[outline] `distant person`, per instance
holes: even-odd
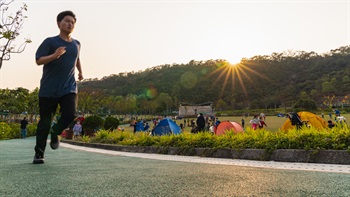
[[[20,124],[21,134],[21,138],[24,139],[25,139],[27,134],[27,130],[28,120],[27,122],[26,117],[25,117],[21,120]]]
[[[293,112],[287,115],[287,116],[290,120],[292,125],[295,126],[296,126],[297,129],[300,129],[304,124],[301,119],[301,117],[297,114],[299,113]]]
[[[80,121],[77,121],[73,128],[74,139],[75,139],[81,135],[82,131],[82,124],[81,126]]]
[[[339,110],[335,108],[334,112],[335,114],[335,121],[337,118],[338,117],[340,116],[340,111]]]
[[[214,126],[212,124],[209,128],[209,132],[212,134],[214,134]]]
[[[133,132],[135,135],[137,126],[137,121],[136,120],[132,120],[131,124],[129,125],[133,127]]]
[[[148,132],[149,130],[149,124],[147,122],[144,127],[144,131]]]
[[[260,124],[260,120],[258,115],[254,115],[252,120],[250,120],[250,123],[253,130],[256,130]]]
[[[260,116],[265,122],[266,117],[264,113],[262,112],[260,115]]]
[[[181,122],[179,126],[182,132],[183,130],[184,132],[184,124],[182,123]]]
[[[221,122],[218,117],[217,119],[216,117],[215,127],[219,127],[218,126]]]
[[[336,117],[336,122],[340,124],[345,123],[346,123],[346,118],[343,116],[340,116]]]
[[[197,118],[196,123],[198,128],[198,132],[204,131],[206,121],[205,123],[205,119],[202,113],[201,112]]]
[[[44,155],[48,136],[50,132],[51,134],[50,148],[55,149],[59,147],[59,135],[64,131],[75,118],[77,103],[77,85],[75,77],[75,71],[76,67],[78,71],[78,79],[83,80],[83,74],[79,56],[80,50],[80,41],[73,39],[71,35],[74,29],[76,21],[75,14],[71,11],[63,11],[57,15],[57,25],[59,29],[59,35],[47,38],[41,43],[36,52],[35,56],[37,65],[43,65],[43,74],[40,82],[39,97],[39,108],[40,120],[37,127],[36,136],[35,155],[33,160],[33,164],[39,164],[44,163]],[[51,122],[59,104],[61,115],[56,124],[54,124],[50,130]]]
[[[259,128],[262,129],[263,129],[265,125],[267,128],[267,124],[265,122],[263,117],[259,117],[260,121]]]
[[[82,114],[78,116],[77,120],[79,120],[81,125],[83,125],[83,124],[85,120],[85,118],[83,114]],[[84,128],[82,127],[81,135],[84,135]]]
[[[335,125],[332,120],[328,120],[328,126],[329,128],[333,128]]]
[[[243,127],[244,129],[245,123],[245,121],[243,117],[241,120],[242,129]]]

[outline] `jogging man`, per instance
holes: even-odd
[[[79,57],[80,47],[80,42],[72,38],[71,35],[74,29],[76,21],[75,14],[71,11],[63,11],[57,15],[57,23],[59,30],[59,35],[47,38],[42,42],[36,52],[36,61],[37,65],[43,65],[43,72],[40,84],[39,97],[40,119],[36,133],[36,138],[35,155],[33,160],[33,164],[37,164],[44,163],[44,155],[49,131],[51,134],[51,138],[50,145],[52,149],[57,149],[59,146],[59,140],[58,136],[74,120],[76,111],[77,99],[77,86],[75,78],[75,67],[78,71],[78,79],[81,80],[83,79],[82,69]],[[51,125],[54,115],[59,104],[60,108],[60,117],[56,124]]]

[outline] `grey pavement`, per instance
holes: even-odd
[[[350,196],[350,174],[348,165],[312,164],[277,162],[269,162],[193,157],[110,151],[98,149],[83,147],[62,143],[58,150],[51,150],[48,145],[45,155],[46,163],[35,165],[31,163],[34,155],[35,138],[11,140],[0,141],[0,196],[112,196]]]

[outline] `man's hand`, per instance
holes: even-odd
[[[78,77],[79,81],[83,80],[84,78],[81,72],[80,74],[79,72]]]
[[[56,59],[57,59],[66,52],[66,49],[65,48],[67,47],[63,46],[58,48],[57,48],[54,54],[55,54]]]

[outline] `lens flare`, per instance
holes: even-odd
[[[156,97],[158,93],[157,94],[157,90],[153,87],[149,87],[151,88],[146,89],[146,97],[150,99],[152,99]]]
[[[181,86],[185,87],[183,88],[188,88],[188,89],[192,88],[196,85],[197,81],[198,80],[196,75],[193,72],[189,71],[187,72],[185,72],[181,77],[181,81],[180,79]]]

